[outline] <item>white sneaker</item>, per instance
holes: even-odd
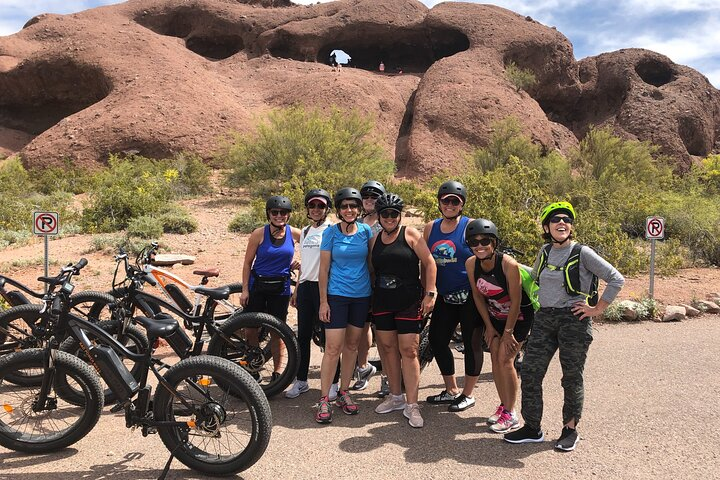
[[[424,425],[424,421],[420,413],[420,406],[416,403],[412,404],[407,404],[403,410],[403,414],[408,420],[409,426],[416,428],[422,428]]]
[[[339,387],[339,383],[335,383],[331,385],[328,396],[328,400],[331,402],[336,400],[337,398]]]
[[[489,417],[486,422],[488,425],[492,425],[498,422],[502,413],[503,413],[504,408],[504,404],[500,404],[497,408],[494,414]]]
[[[285,398],[296,398],[301,394],[309,391],[309,386],[307,381],[296,380],[290,389],[285,392]]]
[[[389,413],[393,411],[400,410],[404,409],[406,406],[406,402],[404,394],[396,395],[391,395],[387,396],[385,400],[375,408],[375,412],[381,414]]]
[[[498,420],[495,424],[491,425],[490,428],[493,432],[500,433],[508,433],[515,430],[519,429],[519,422],[515,413],[516,412],[511,412],[503,411]]]

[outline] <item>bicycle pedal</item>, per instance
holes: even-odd
[[[125,409],[125,403],[117,403],[117,404],[112,407],[111,406],[110,413],[117,413]]]

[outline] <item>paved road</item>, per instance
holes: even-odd
[[[696,479],[718,478],[720,463],[720,387],[717,352],[720,335],[720,316],[710,316],[671,324],[650,323],[597,326],[586,372],[586,405],[584,418],[579,426],[582,439],[575,453],[553,452],[551,440],[558,436],[561,426],[561,394],[559,366],[555,358],[545,383],[546,399],[544,427],[548,440],[542,444],[510,445],[486,429],[485,420],[497,402],[489,374],[483,374],[475,392],[477,406],[457,415],[438,407],[422,406],[426,427],[417,431],[408,426],[400,411],[380,416],[372,411],[378,401],[371,393],[379,388],[379,379],[373,379],[368,394],[356,396],[362,411],[352,418],[338,412],[331,426],[316,425],[310,407],[318,395],[318,370],[311,371],[311,386],[315,389],[291,401],[280,397],[271,402],[275,425],[270,446],[261,461],[237,478],[254,479],[303,478],[424,479],[491,478],[495,479],[574,478],[652,480],[663,478]],[[0,448],[0,480],[30,479],[37,480],[79,479],[156,479],[168,455],[160,440],[124,429],[121,417],[107,412],[92,434],[65,451],[49,455],[29,456]],[[424,372],[421,382],[421,399],[442,387],[439,373],[434,365]],[[203,478],[175,462],[168,478]],[[461,354],[456,354],[456,365],[461,368]]]

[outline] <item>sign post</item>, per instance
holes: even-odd
[[[664,239],[665,225],[665,221],[663,217],[651,216],[646,218],[645,238],[651,240],[650,266],[649,289],[649,295],[650,299],[654,299],[654,281],[655,247],[655,241]]]
[[[59,214],[56,212],[33,212],[33,219],[32,234],[44,237],[44,275],[49,277],[49,242],[48,237],[51,235],[57,235],[59,232]],[[48,286],[46,283],[45,290],[47,293]]]

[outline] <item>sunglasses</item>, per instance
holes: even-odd
[[[286,216],[290,214],[290,211],[288,210],[283,209],[279,210],[273,209],[274,210],[270,210],[270,215],[273,216]]]
[[[550,223],[558,223],[563,222],[566,224],[573,224],[573,218],[568,216],[560,217],[562,216],[554,216],[550,218]]]
[[[469,238],[466,242],[468,246],[472,248],[476,247],[480,245],[484,246],[488,246],[492,244],[494,240],[491,238],[484,237],[482,238]]]
[[[440,200],[440,202],[444,205],[448,205],[457,206],[461,204],[461,200],[459,198],[455,197],[448,197],[450,198],[445,198]]]
[[[349,204],[341,204],[339,208],[339,210],[346,210],[350,209],[357,210],[359,209],[359,207],[356,203],[353,203]]]
[[[308,209],[325,209],[326,207],[326,205],[322,203],[316,203],[312,202],[314,203],[309,203],[307,206]]]
[[[396,210],[391,209],[387,209],[380,212],[380,216],[385,219],[389,218],[393,218],[394,219],[399,217],[400,216],[400,212]]]
[[[363,200],[371,199],[375,200],[380,197],[378,196],[380,195],[372,194],[366,194],[361,196]]]

